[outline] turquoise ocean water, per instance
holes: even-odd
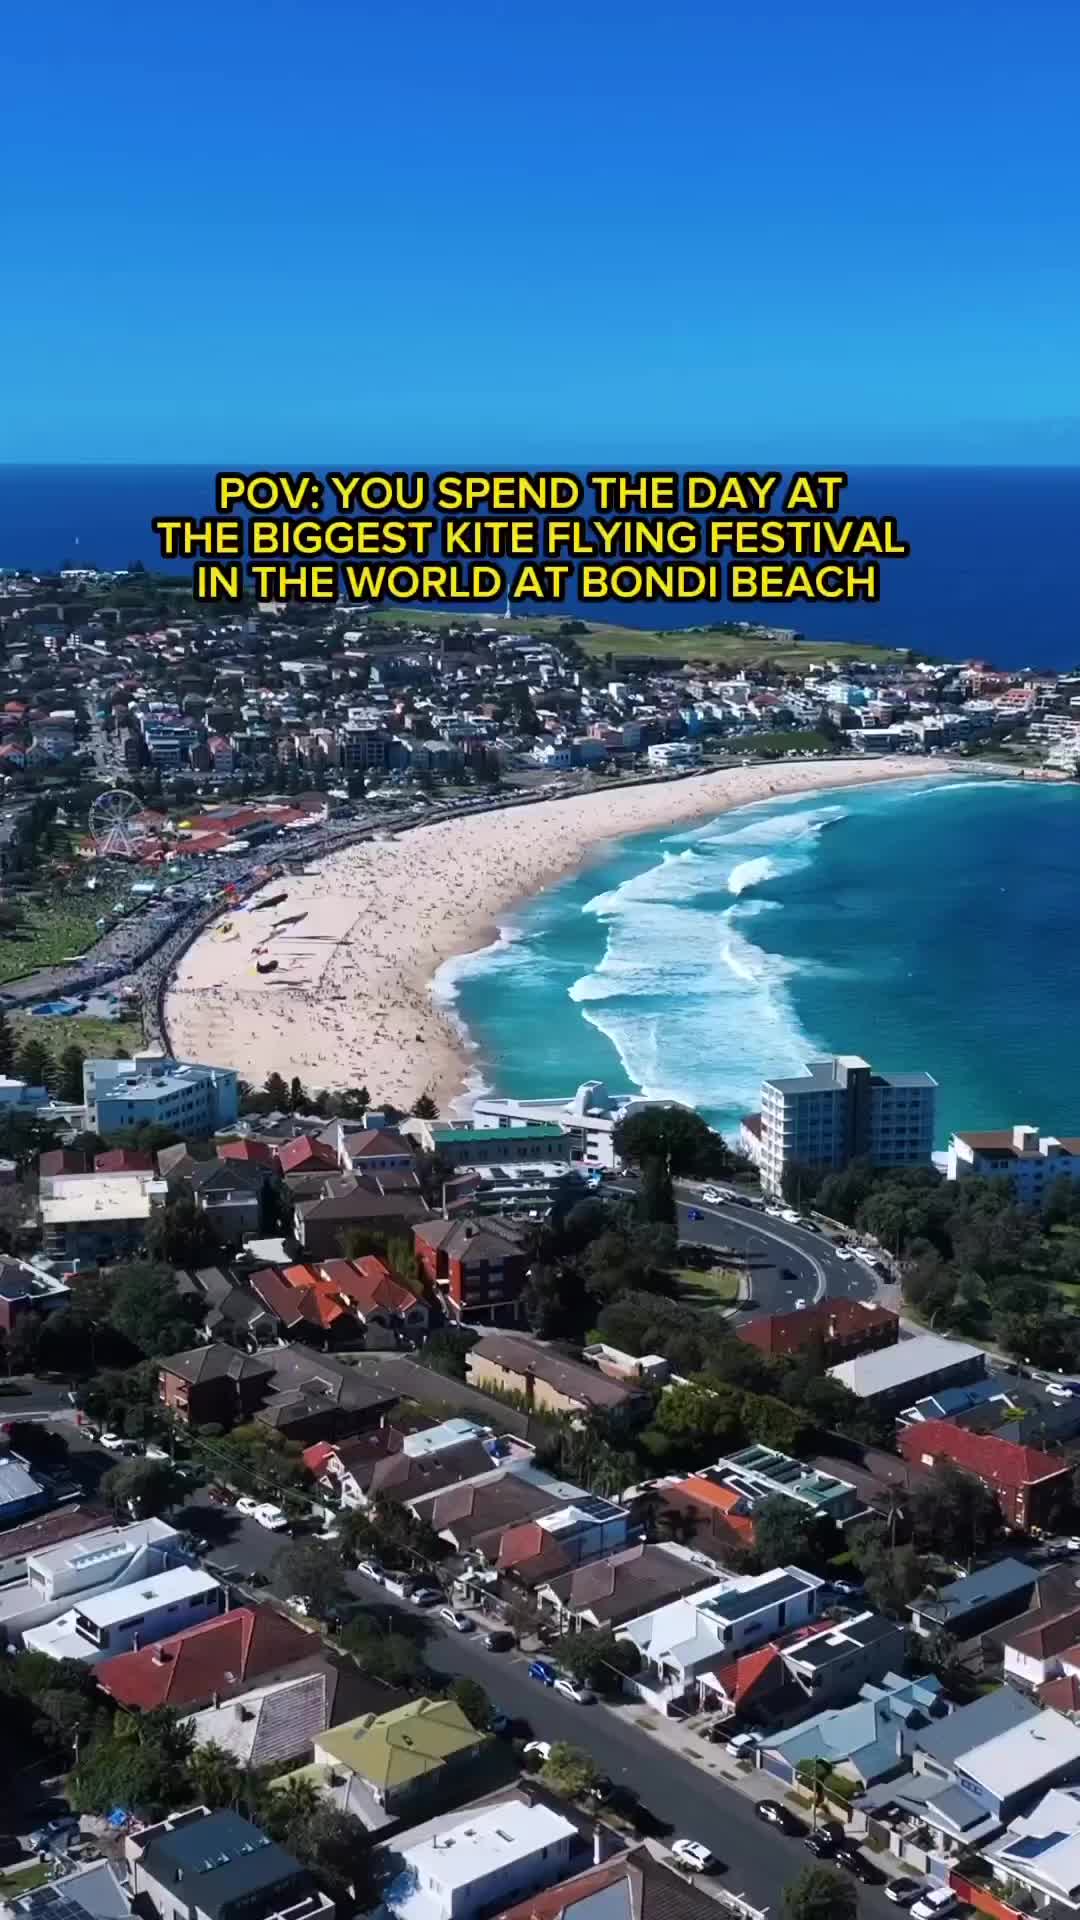
[[[683,1098],[726,1130],[757,1103],[763,1076],[797,1071],[816,1052],[857,1052],[884,1070],[928,1069],[940,1081],[938,1145],[952,1128],[1034,1124],[1049,1132],[1080,1134],[1080,1023],[1075,1002],[1080,963],[1080,788],[945,778],[890,784],[738,809],[696,827],[648,833],[609,846],[597,862],[520,908],[492,948],[442,968],[436,991],[453,1002],[476,1047],[476,1075],[488,1088],[525,1097],[566,1093],[586,1078],[604,1079],[612,1088]]]

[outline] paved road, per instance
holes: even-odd
[[[708,1205],[684,1186],[676,1186],[679,1237],[686,1242],[720,1248],[730,1248],[757,1263],[753,1275],[753,1310],[773,1313],[793,1310],[800,1299],[807,1305],[827,1297],[870,1301],[875,1295],[876,1277],[860,1260],[841,1261],[827,1236],[784,1222],[761,1211],[737,1204]],[[690,1218],[691,1209],[702,1215],[697,1221]]]

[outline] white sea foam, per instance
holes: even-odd
[[[487,946],[462,955],[451,956],[439,966],[429,986],[429,990],[436,1003],[448,1009],[457,1001],[460,981],[481,974],[486,974],[497,968],[501,960],[510,955],[524,936],[521,929],[511,924],[500,926],[497,938]]]
[[[793,963],[756,945],[747,931],[754,918],[780,905],[755,891],[808,863],[823,828],[844,816],[844,809],[822,808],[776,817],[765,816],[730,828],[718,821],[678,854],[666,850],[657,865],[589,901],[583,910],[606,922],[606,951],[596,966],[567,989],[583,1018],[610,1039],[631,1082],[653,1097],[674,1097],[727,1116],[756,1104],[762,1078],[769,1072],[796,1072],[814,1048],[795,1016],[787,986]],[[723,912],[704,901],[725,893],[736,898]],[[772,846],[771,853],[750,854],[753,846]]]

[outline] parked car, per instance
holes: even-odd
[[[538,1739],[527,1741],[523,1749],[523,1755],[538,1760],[541,1764],[545,1763],[550,1757],[552,1749],[552,1743]]]
[[[357,1563],[356,1571],[364,1577],[377,1584],[383,1584],[385,1576],[385,1571],[379,1562],[371,1560],[363,1560]]]
[[[107,1451],[118,1453],[126,1453],[132,1450],[134,1443],[122,1436],[112,1431],[105,1431],[100,1436],[99,1444]]]
[[[285,1606],[302,1617],[308,1617],[311,1611],[307,1598],[300,1595],[293,1595],[286,1599]]]
[[[882,1877],[880,1870],[870,1862],[857,1845],[851,1842],[846,1842],[837,1848],[833,1857],[836,1864],[842,1866],[864,1884],[879,1884]]]
[[[786,1833],[791,1834],[800,1831],[801,1825],[780,1802],[769,1799],[756,1802],[755,1811],[758,1818]]]
[[[595,1702],[596,1696],[595,1692],[589,1688],[565,1676],[558,1676],[554,1682],[554,1690],[569,1699],[579,1704],[591,1704]]]
[[[819,1857],[830,1858],[843,1843],[845,1837],[843,1828],[837,1822],[827,1822],[820,1825],[806,1836],[804,1843],[808,1850]]]
[[[957,1909],[960,1903],[954,1891],[947,1887],[939,1887],[925,1893],[913,1904],[910,1910],[914,1920],[943,1920],[944,1916],[952,1915]]]
[[[462,1634],[472,1633],[475,1629],[475,1623],[470,1616],[448,1605],[439,1608],[439,1617],[443,1620],[455,1631]]]
[[[241,1495],[235,1501],[235,1511],[243,1517],[255,1517],[261,1503],[255,1496]]]
[[[259,1525],[268,1530],[275,1532],[283,1532],[288,1530],[289,1526],[288,1518],[283,1509],[271,1502],[256,1504],[253,1516]]]
[[[168,1461],[170,1457],[168,1451],[155,1443],[148,1443],[144,1449],[144,1459],[158,1461]]]
[[[687,1210],[687,1216],[690,1221],[700,1222],[705,1217],[700,1209],[690,1206]]]
[[[516,1637],[512,1630],[496,1628],[488,1631],[484,1636],[483,1645],[487,1650],[503,1652],[511,1650],[516,1644]]]
[[[705,1873],[713,1870],[718,1865],[716,1858],[707,1847],[702,1844],[686,1838],[679,1838],[672,1843],[671,1852],[674,1859],[688,1871]]]
[[[443,1599],[442,1589],[426,1585],[413,1590],[409,1596],[412,1603],[422,1608],[427,1608],[438,1605]]]
[[[528,1677],[538,1681],[548,1687],[554,1687],[558,1675],[557,1670],[550,1662],[538,1658],[531,1661],[528,1668]]]
[[[849,1249],[844,1247],[836,1247],[834,1249],[837,1259],[845,1262],[852,1261],[855,1257],[854,1253]]]
[[[707,1204],[719,1204],[722,1200],[722,1196],[716,1188],[705,1188],[702,1197]]]
[[[897,1876],[888,1880],[884,1888],[885,1895],[893,1904],[906,1906],[916,1898],[923,1891],[924,1883],[906,1876]]]

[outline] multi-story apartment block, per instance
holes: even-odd
[[[1039,1129],[1021,1124],[1005,1130],[953,1133],[948,1150],[947,1179],[956,1180],[975,1175],[1008,1178],[1019,1202],[1038,1207],[1044,1195],[1058,1180],[1080,1180],[1080,1137],[1040,1136]]]
[[[238,1076],[233,1070],[186,1062],[145,1050],[129,1060],[88,1059],[84,1062],[83,1083],[87,1127],[103,1135],[145,1124],[165,1126],[187,1137],[205,1137],[235,1120],[239,1111]]]
[[[799,1166],[820,1169],[840,1168],[859,1158],[883,1168],[928,1165],[933,1147],[937,1084],[928,1073],[880,1074],[859,1056],[835,1056],[809,1062],[806,1075],[766,1081],[762,1088],[760,1163],[763,1186],[779,1193],[786,1170]]]

